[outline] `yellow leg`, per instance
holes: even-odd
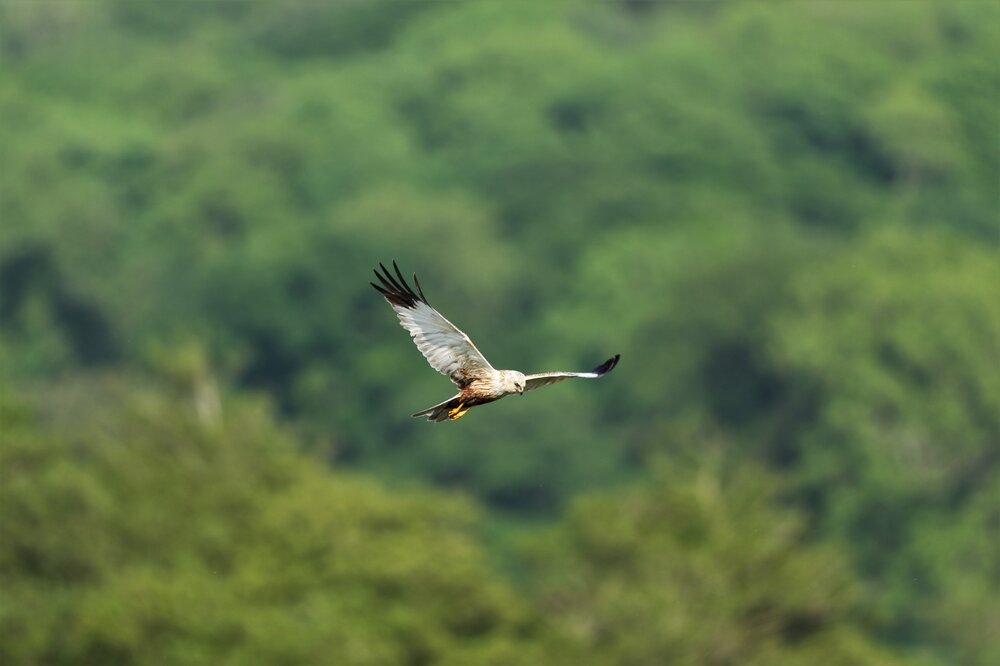
[[[459,405],[452,409],[448,413],[448,420],[456,420],[462,417],[472,406],[467,406],[463,403],[459,403]]]

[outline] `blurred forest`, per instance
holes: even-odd
[[[6,666],[247,664],[621,666],[662,665],[984,666],[1000,662],[1000,4],[987,2],[867,2],[358,0],[272,2],[0,1],[0,662]],[[620,351],[622,364],[601,382],[570,382],[475,411],[457,423],[425,424],[408,415],[452,395],[449,382],[429,369],[368,280],[379,260],[418,273],[431,302],[466,331],[498,368],[585,369]]]

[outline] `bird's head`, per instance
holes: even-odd
[[[526,380],[524,374],[518,371],[512,370],[505,370],[503,373],[503,378],[504,390],[508,393],[515,393],[523,395],[525,388]]]

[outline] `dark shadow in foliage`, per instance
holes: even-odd
[[[118,350],[109,318],[94,304],[65,285],[49,248],[38,243],[21,247],[0,259],[0,326],[17,331],[21,328],[21,316],[30,294],[35,290],[40,293],[62,336],[70,346],[77,361],[85,365],[90,365],[114,361],[118,358]]]
[[[705,359],[702,372],[707,390],[707,396],[713,415],[718,422],[733,427],[744,425],[762,415],[769,413],[783,397],[785,388],[780,377],[763,366],[751,347],[739,340],[719,344]]]
[[[408,25],[413,16],[434,3],[423,0],[341,0],[331,3],[297,2],[273,5],[273,10],[262,12],[257,19],[257,42],[284,57],[308,57],[339,56],[382,49],[391,44],[397,33]]]

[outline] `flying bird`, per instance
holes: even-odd
[[[386,300],[396,313],[402,325],[411,335],[417,347],[434,369],[447,376],[458,386],[459,392],[448,400],[411,415],[435,422],[459,419],[473,407],[493,402],[511,394],[519,394],[571,378],[596,379],[610,372],[618,363],[621,354],[617,354],[589,372],[551,372],[527,375],[515,370],[495,370],[467,335],[449,321],[427,302],[417,277],[414,273],[415,292],[406,281],[394,260],[395,277],[380,262],[381,274],[377,268],[375,274],[381,284],[370,283]]]

